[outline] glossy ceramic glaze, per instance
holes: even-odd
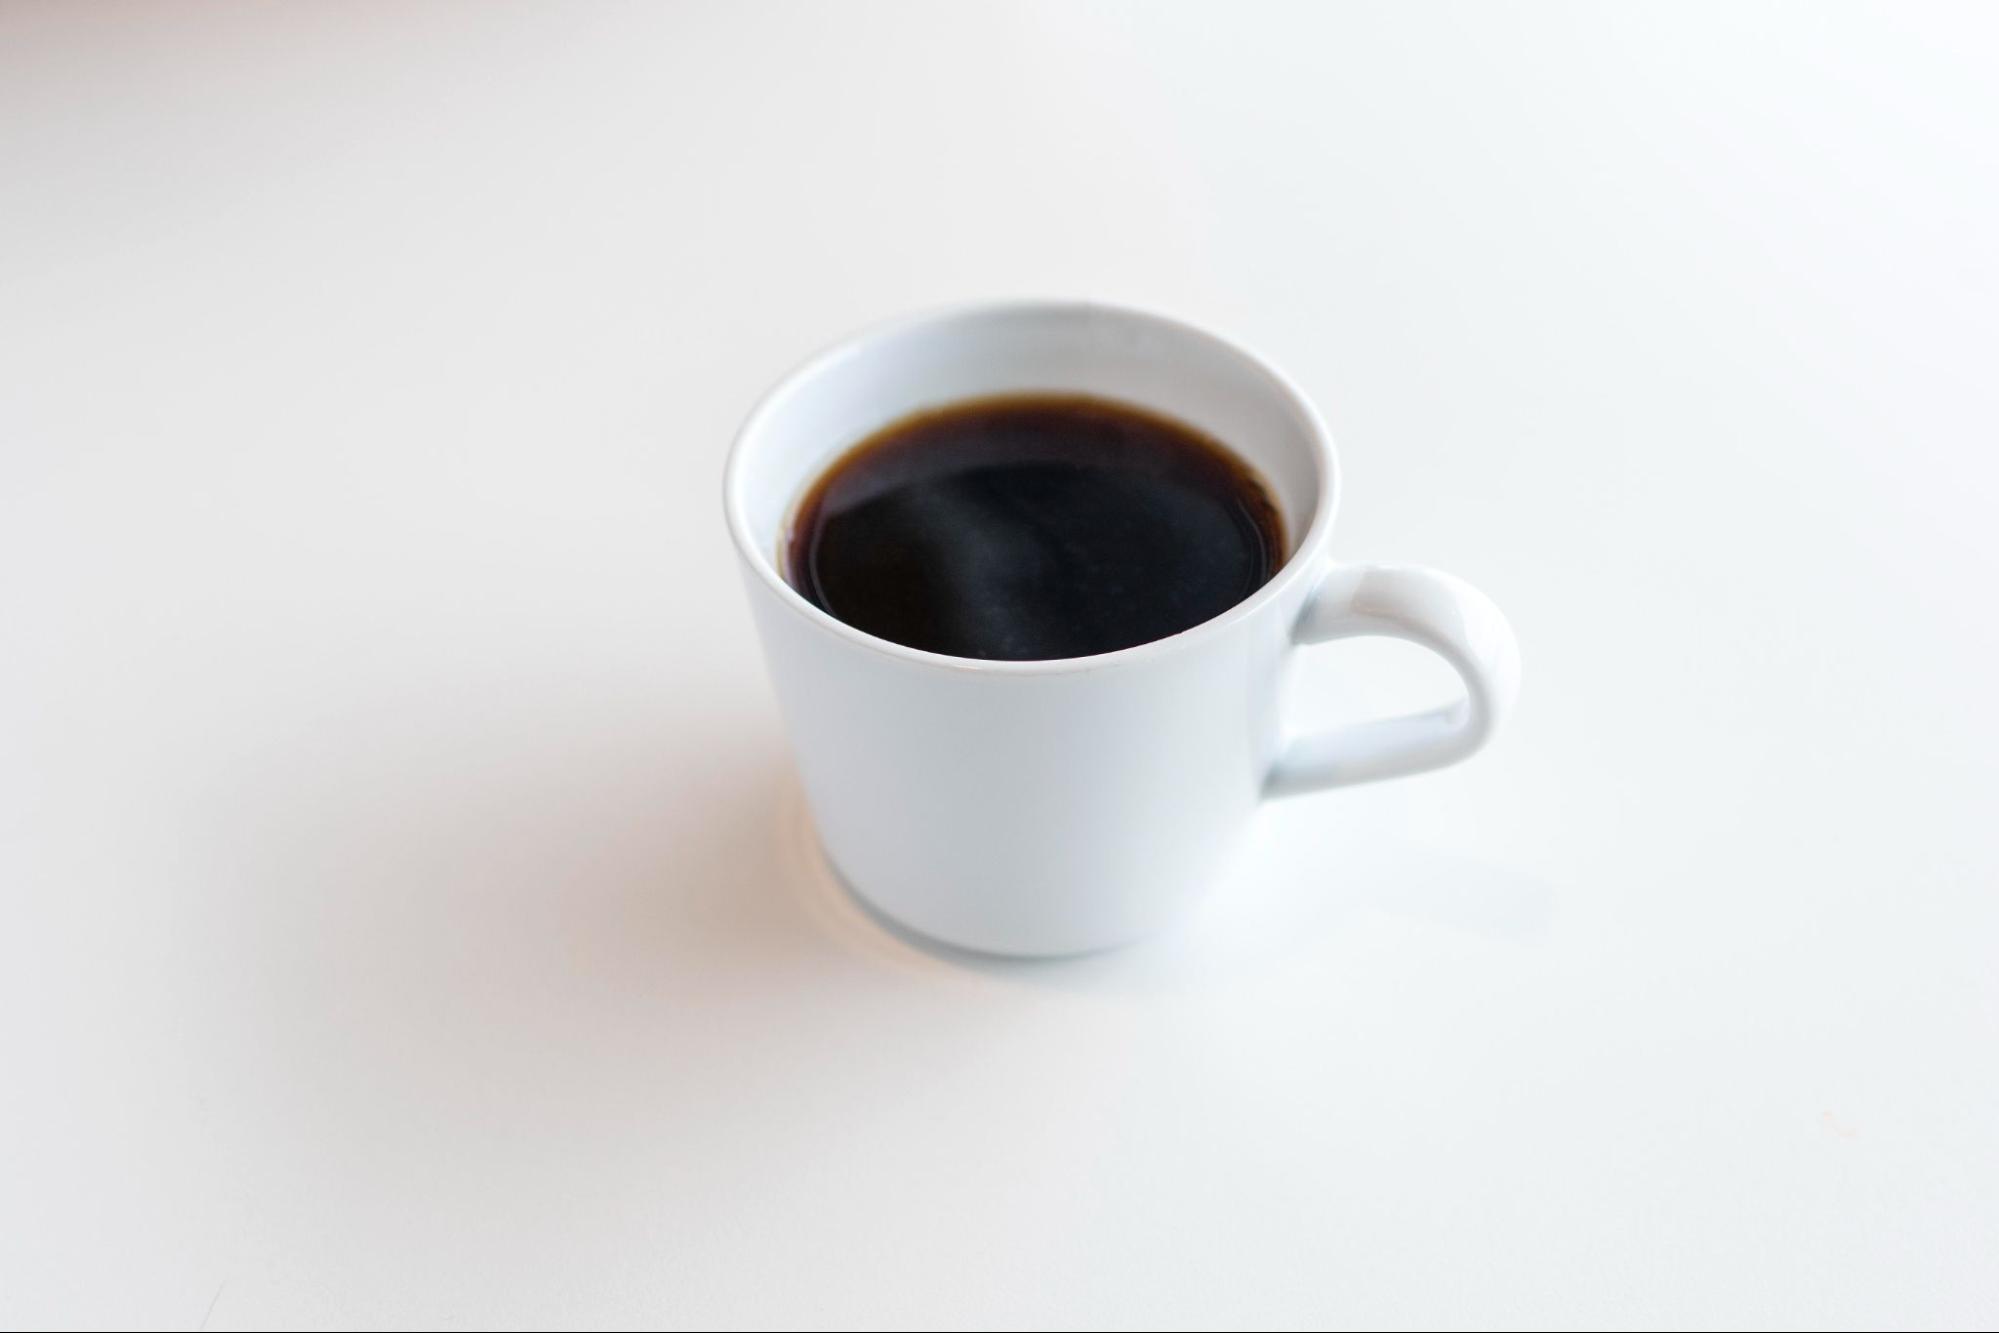
[[[1217,875],[1264,798],[1435,768],[1468,756],[1489,738],[1517,688],[1517,655],[1507,622],[1485,597],[1455,578],[1407,567],[1328,566],[1325,554],[1340,490],[1335,452],[1314,408],[1283,376],[1245,350],[1182,323],[1134,311],[1081,303],[991,305],[921,317],[865,334],[817,357],[774,389],[743,426],[727,466],[724,501],[765,653],[824,849],[849,887],[880,911],[920,933],[957,946],[1005,955],[1063,955],[1119,945],[1158,930]],[[777,562],[793,504],[818,471],[848,444],[908,413],[975,396],[1018,391],[1082,392],[1128,401],[1177,417],[1227,442],[1263,475],[1286,518],[1292,552],[1277,576],[1230,612],[1175,636],[1103,656],[1052,661],[992,662],[939,656],[872,638],[815,609],[786,583]],[[1404,637],[1441,653],[1465,681],[1464,697],[1435,711],[1287,740],[1276,707],[1284,659],[1299,644],[1360,635]]]

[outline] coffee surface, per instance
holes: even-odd
[[[849,625],[898,644],[961,657],[1013,660],[1068,658],[1105,653],[1167,637],[1211,619],[1248,597],[1272,577],[1286,557],[1282,518],[1255,472],[1221,443],[1182,423],[1121,403],[1081,396],[1023,395],[974,400],[904,418],[858,444],[833,462],[802,499],[785,551],[788,580],[808,600]]]

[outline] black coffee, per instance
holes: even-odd
[[[1110,652],[1176,634],[1222,613],[1264,585],[1286,557],[1281,516],[1256,475],[1223,445],[1186,425],[1130,406],[1089,397],[1031,395],[982,399],[920,414],[887,427],[843,454],[811,488],[801,505],[786,551],[789,580],[808,600],[851,626],[903,645],[962,657],[1016,660],[1067,658]]]

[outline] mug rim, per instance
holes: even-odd
[[[968,302],[914,312],[874,323],[822,347],[789,370],[756,402],[734,436],[724,468],[724,509],[730,536],[739,556],[788,607],[838,637],[883,656],[915,664],[990,675],[1045,675],[1108,669],[1160,657],[1224,633],[1274,601],[1314,563],[1328,538],[1338,505],[1341,478],[1338,457],[1330,432],[1309,397],[1269,360],[1236,341],[1186,321],[1141,308],[1089,300],[1019,299]],[[931,326],[1004,313],[1061,315],[1108,315],[1161,325],[1238,358],[1261,376],[1302,419],[1319,458],[1321,477],[1311,519],[1289,557],[1259,589],[1222,613],[1176,633],[1125,648],[1086,656],[1022,660],[970,658],[910,647],[858,629],[811,603],[784,578],[771,555],[757,546],[748,515],[746,461],[757,435],[802,385],[881,342]]]

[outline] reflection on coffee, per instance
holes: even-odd
[[[902,645],[960,657],[1013,660],[1069,658],[1111,652],[1179,633],[1225,612],[1260,588],[1281,567],[1286,551],[1281,515],[1255,472],[1221,443],[1183,423],[1122,403],[1082,396],[1020,395],[975,400],[905,418],[866,439],[838,458],[805,494],[787,541],[787,578],[806,599],[851,626]]]

